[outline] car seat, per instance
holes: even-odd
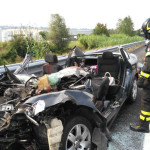
[[[43,71],[43,76],[45,74],[49,74],[57,72],[63,68],[61,66],[56,63],[58,63],[58,59],[56,55],[54,54],[47,54],[45,57],[45,62],[47,62],[47,64],[43,65],[42,69]]]
[[[119,57],[119,55],[113,55],[113,53],[108,51],[106,52],[105,52],[100,56],[98,57],[97,62],[97,66],[98,64],[97,68],[98,76],[103,77],[107,71],[108,72],[111,74],[111,77],[114,77],[116,82],[115,85],[111,86],[110,84],[108,91],[108,94],[111,95],[112,95],[116,94],[120,86],[119,85],[120,79],[121,63]]]
[[[104,105],[104,101],[106,98],[106,96],[108,91],[109,85],[109,81],[108,77],[104,78],[100,77],[96,77],[98,78],[95,78],[91,80],[92,90],[94,97],[93,101],[96,107],[100,110],[102,110]]]
[[[91,81],[92,86],[93,90],[93,93],[95,100],[103,100],[108,90],[109,86],[109,80],[106,76],[106,78],[95,78],[92,80]]]
[[[107,71],[108,72],[109,72],[113,78],[114,77],[116,79],[118,79],[119,78],[120,64],[119,56],[114,56],[112,52],[106,51],[108,52],[104,52],[102,56],[99,56],[97,60],[98,70],[98,76],[103,77]]]

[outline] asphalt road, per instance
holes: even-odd
[[[131,104],[126,103],[122,108],[117,118],[112,126],[110,130],[111,132],[112,140],[109,144],[108,150],[143,150],[145,134],[143,133],[134,132],[129,129],[129,124],[132,123],[136,122],[138,120],[140,112],[140,107],[141,91],[143,90],[139,89],[138,90],[138,95],[137,100],[135,103]],[[138,61],[143,62],[143,60],[145,53],[145,47],[141,47],[133,51],[132,53],[136,54],[138,58]],[[148,148],[147,150],[149,150]]]

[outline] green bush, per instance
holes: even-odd
[[[51,52],[51,48],[52,46],[48,42],[44,40],[36,41],[31,37],[25,37],[22,35],[15,35],[13,39],[11,41],[7,42],[0,42],[0,50],[2,49],[4,51],[0,51],[0,61],[0,65],[12,63],[16,63],[16,60],[21,57],[24,58],[26,53],[33,53],[33,51],[35,55],[34,56],[36,59],[43,58],[46,54]]]
[[[0,54],[0,65],[8,64],[7,57],[7,53],[9,52],[6,51]]]
[[[0,65],[14,63],[19,59],[20,60],[21,58],[18,56],[21,56],[22,57],[22,60],[26,53],[34,52],[36,54],[34,55],[35,59],[45,58],[44,57],[45,55],[52,52],[57,54],[61,54],[70,51],[68,50],[70,49],[65,49],[69,51],[62,50],[57,50],[53,44],[53,43],[45,41],[45,40],[36,41],[31,37],[23,37],[25,36],[19,37],[19,36],[14,39],[8,42],[0,42]],[[78,40],[78,41],[75,42],[70,44],[69,48],[71,49],[72,48],[76,45],[80,47],[83,51],[83,49],[88,49],[99,48],[117,45],[120,45],[133,42],[140,41],[144,40],[144,38],[139,36],[128,36],[124,34],[111,34],[110,37],[109,37],[105,35],[96,35],[92,34],[90,35],[81,35]]]
[[[10,41],[8,47],[9,51],[16,52],[18,56],[23,57],[25,57],[25,55],[27,52],[27,44],[25,40],[24,35],[20,34],[16,35],[14,35],[13,39]]]
[[[8,45],[8,42],[5,41],[5,42],[0,41],[0,51],[2,51],[6,49]]]
[[[34,57],[38,59],[40,58],[44,58],[47,53],[51,53],[51,46],[48,42],[41,40],[40,41],[35,43],[33,51],[35,53]]]
[[[81,36],[78,40],[84,47],[85,49],[89,49],[96,48],[105,47],[117,45],[120,45],[133,42],[140,41],[144,40],[144,38],[136,35],[137,36],[131,36],[133,37],[123,34],[113,34],[109,36],[111,37],[109,37],[105,35],[100,35],[102,36],[96,35],[92,35],[94,34],[90,35]]]

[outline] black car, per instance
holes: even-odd
[[[107,149],[107,143],[110,136],[109,129],[116,118],[119,111],[126,100],[130,102],[135,102],[137,97],[137,86],[136,82],[138,78],[137,67],[137,57],[133,54],[129,54],[120,47],[119,52],[110,52],[96,53],[89,56],[86,55],[79,58],[80,60],[82,59],[84,63],[83,68],[73,67],[66,68],[55,74],[53,77],[57,75],[57,82],[54,86],[53,84],[51,92],[38,95],[31,94],[31,96],[28,95],[25,99],[17,99],[8,101],[0,105],[1,114],[0,115],[0,143],[1,149],[9,149],[20,150],[29,149],[33,150],[42,149],[42,150],[50,148],[50,149],[71,150],[84,150],[82,149],[91,150],[103,150]]]

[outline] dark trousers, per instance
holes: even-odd
[[[150,112],[150,89],[146,88],[143,88],[141,100],[141,110],[148,112]]]

